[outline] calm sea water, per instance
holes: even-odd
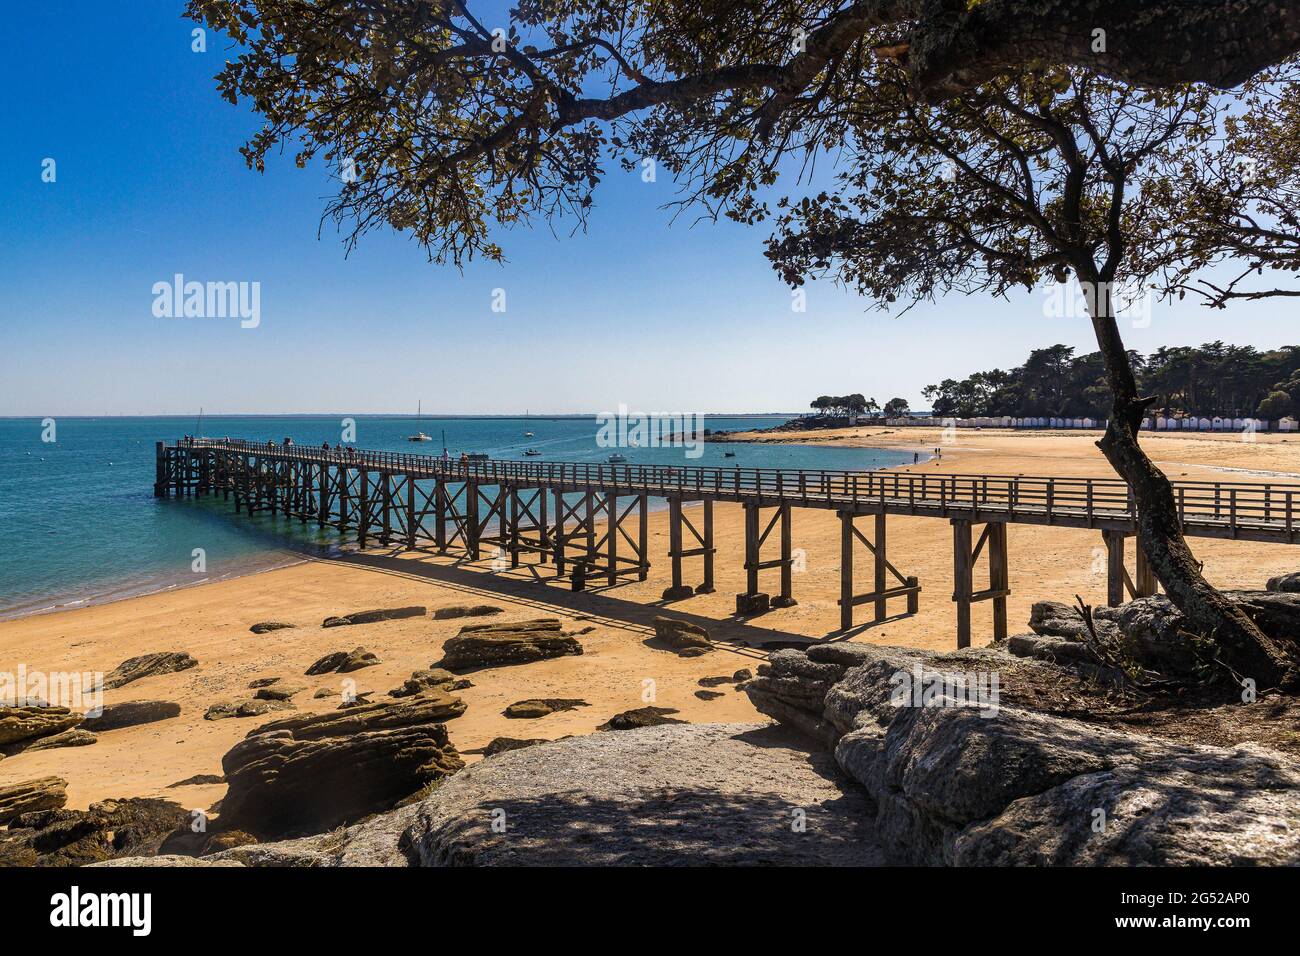
[[[0,419],[0,619],[226,578],[328,552],[338,543],[336,534],[266,517],[233,519],[231,505],[210,500],[160,501],[153,498],[154,443],[191,433],[316,444],[341,440],[341,419],[334,416],[263,416],[255,417],[205,417],[200,430],[194,418],[60,418],[55,423],[57,442],[45,443],[40,419]],[[605,461],[611,450],[597,446],[595,418],[424,418],[418,426],[435,440],[415,446],[404,439],[417,428],[413,416],[358,416],[356,442],[362,448],[438,454],[444,434],[450,452],[471,451],[518,459],[528,447],[543,452],[542,461]],[[790,445],[705,445],[701,459],[685,460],[681,448],[621,449],[631,463],[867,470],[910,462],[908,452]],[[707,428],[734,430],[773,426],[777,418],[708,418]],[[205,551],[206,571],[193,571],[194,548]]]

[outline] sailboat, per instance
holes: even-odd
[[[530,430],[525,430],[524,435],[525,438],[530,438],[534,437],[534,432]],[[530,411],[526,411],[525,421],[527,422],[530,416]]]
[[[422,430],[418,430],[415,434],[408,436],[407,440],[413,442],[420,442],[433,441],[432,437],[426,434]],[[417,405],[417,428],[422,419],[422,400]]]

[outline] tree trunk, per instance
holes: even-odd
[[[1288,692],[1300,691],[1300,670],[1293,651],[1263,633],[1237,605],[1207,582],[1182,533],[1177,506],[1170,482],[1139,446],[1138,435],[1148,403],[1138,395],[1136,379],[1119,332],[1107,282],[1093,282],[1097,293],[1089,298],[1095,335],[1106,366],[1114,403],[1106,432],[1098,445],[1116,472],[1129,484],[1137,511],[1138,540],[1152,569],[1172,602],[1200,634],[1214,641],[1223,650],[1219,657],[1244,678],[1253,678],[1259,689],[1276,687]]]

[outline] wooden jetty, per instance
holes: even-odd
[[[155,496],[219,496],[234,502],[235,513],[283,515],[355,536],[357,543],[461,551],[479,561],[488,547],[514,568],[530,553],[542,564],[553,562],[557,575],[616,584],[622,576],[646,580],[650,566],[646,518],[652,496],[668,503],[671,579],[664,598],[677,599],[714,590],[713,504],[739,502],[744,509],[746,591],[736,596],[737,613],[750,614],[794,604],[792,509],[834,510],[841,520],[841,630],[854,627],[854,607],[871,604],[876,622],[887,618],[891,601],[904,600],[907,615],[918,611],[921,583],[891,562],[887,546],[887,519],[891,514],[945,519],[952,525],[958,648],[970,645],[972,603],[993,601],[994,638],[1006,637],[1009,584],[1008,524],[1055,525],[1100,531],[1106,549],[1109,604],[1156,593],[1157,585],[1140,548],[1132,575],[1125,564],[1124,540],[1136,533],[1135,505],[1126,484],[1119,479],[937,474],[487,460],[471,461],[349,448],[331,449],[227,439],[157,443]],[[1173,482],[1185,535],[1293,544],[1300,540],[1300,484],[1207,482]],[[854,562],[864,548],[872,564],[871,591],[857,593]],[[683,561],[701,558],[701,584],[685,584]],[[760,572],[780,571],[776,596],[760,590]],[[682,509],[686,503],[702,504],[696,522]],[[762,556],[775,530],[777,557]],[[983,557],[988,583],[974,581]]]

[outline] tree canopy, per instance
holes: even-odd
[[[1261,352],[1252,347],[1213,342],[1197,347],[1162,347],[1147,356],[1131,353],[1142,393],[1157,398],[1151,411],[1166,415],[1256,417],[1271,421],[1300,414],[1300,345]],[[1089,417],[1103,419],[1109,414],[1111,399],[1102,356],[1097,352],[1077,356],[1074,349],[1060,344],[1032,351],[1024,364],[1005,371],[998,369],[976,372],[962,380],[946,379],[922,390],[936,416]]]

